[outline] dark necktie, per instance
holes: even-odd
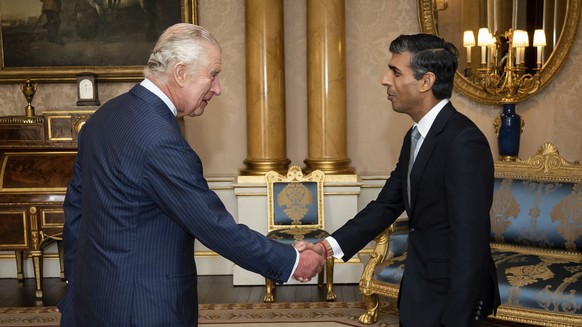
[[[407,178],[407,182],[408,188],[407,186],[408,199],[409,205],[411,202],[411,195],[410,176],[411,170],[413,166],[415,158],[415,151],[417,143],[420,137],[420,134],[417,127],[416,126],[412,129],[411,136],[411,141],[410,156],[408,170]]]

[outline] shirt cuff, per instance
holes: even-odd
[[[294,248],[294,249],[296,253],[296,258],[294,266],[290,275],[287,281],[288,282],[290,282],[293,278],[293,276],[297,267],[299,263],[300,258],[300,254],[297,249]]]
[[[341,259],[344,255],[344,254],[339,244],[333,237],[329,236],[325,239],[328,242],[332,248],[333,254],[332,256],[337,259]]]

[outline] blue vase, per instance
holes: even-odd
[[[520,141],[520,137],[522,126],[522,119],[515,111],[516,104],[504,104],[502,113],[500,116],[500,124],[498,134],[498,144],[500,160],[516,160],[518,157]]]

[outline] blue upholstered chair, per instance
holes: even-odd
[[[293,244],[302,240],[313,243],[318,243],[330,234],[324,230],[324,204],[323,185],[325,176],[322,171],[316,170],[307,175],[303,175],[301,168],[297,166],[290,166],[286,176],[282,175],[275,171],[271,171],[266,174],[268,217],[268,238],[287,244]],[[336,296],[333,291],[333,272],[334,260],[332,256],[326,259],[326,266],[318,276],[318,286],[323,288],[323,278],[325,273],[326,278],[327,300],[335,300]],[[263,302],[274,302],[274,293],[275,283],[267,277],[266,282],[266,292]]]

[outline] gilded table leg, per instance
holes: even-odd
[[[42,299],[43,295],[42,284],[42,270],[43,272],[42,265],[42,252],[40,251],[31,251],[31,255],[33,263],[34,269],[35,278],[36,290],[36,299]]]
[[[15,252],[16,261],[17,273],[17,277],[18,281],[22,281],[24,280],[23,269],[23,252],[22,250],[18,250],[16,251]]]
[[[64,271],[64,253],[63,242],[61,241],[57,241],[58,253],[59,257],[60,271],[60,277],[63,282],[65,280]]]

